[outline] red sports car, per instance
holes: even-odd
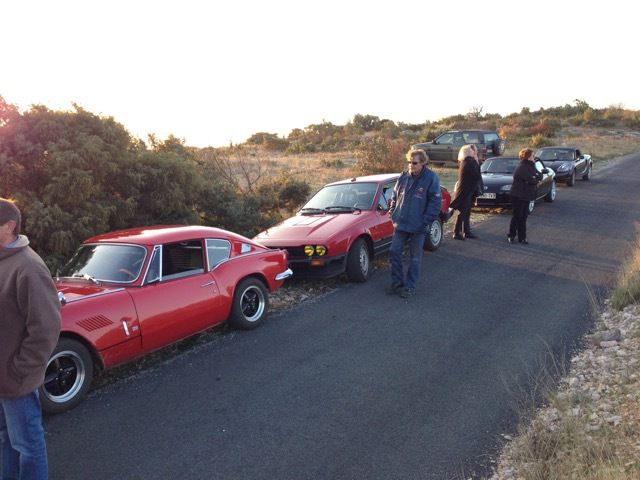
[[[196,226],[161,226],[131,229],[96,236],[86,240],[55,280],[62,305],[62,328],[59,342],[49,362],[40,395],[43,410],[54,413],[63,411],[78,404],[90,386],[95,370],[107,369],[134,359],[227,320],[235,327],[249,329],[257,326],[266,318],[269,302],[269,292],[277,289],[292,273],[287,264],[286,251],[268,249],[247,238],[221,229]]]
[[[326,185],[309,200],[296,215],[257,235],[254,240],[268,247],[286,249],[289,253],[289,264],[297,277],[320,278],[329,278],[345,272],[351,281],[360,282],[366,281],[371,271],[370,265],[373,257],[387,251],[390,247],[393,231],[388,205],[399,174],[381,174],[343,180]],[[439,219],[432,224],[431,231],[425,242],[425,250],[436,250],[442,242],[443,224],[452,216],[449,207],[451,198],[447,190],[442,186],[442,207]]]

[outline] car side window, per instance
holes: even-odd
[[[493,133],[485,133],[484,136],[485,142],[483,143],[488,144],[489,144],[495,141],[499,140],[499,138],[497,134]]]
[[[481,143],[479,136],[477,132],[464,132],[463,135],[464,139],[464,143],[469,144],[476,144]]]
[[[229,258],[231,249],[231,245],[228,240],[218,239],[206,239],[207,261],[208,271],[210,271],[223,261]]]
[[[393,189],[395,185],[395,182],[384,185],[384,186],[378,202],[378,208],[382,210],[388,210],[393,194]]]
[[[435,139],[433,143],[440,144],[453,144],[453,133],[445,133]]]
[[[162,280],[168,280],[203,273],[204,271],[204,265],[202,244],[200,240],[193,240],[162,245]]]
[[[542,173],[544,166],[542,162],[540,161],[535,161],[534,165],[536,170],[540,173]]]
[[[160,273],[161,259],[161,255],[162,249],[157,245],[154,249],[152,257],[144,280],[144,284],[155,282],[161,280]]]

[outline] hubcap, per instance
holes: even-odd
[[[264,295],[261,289],[254,286],[251,286],[244,291],[241,300],[241,309],[246,320],[250,322],[253,322],[259,319],[262,315],[265,308]]]
[[[551,199],[554,200],[555,200],[556,196],[556,184],[554,181],[551,188]]]
[[[432,245],[436,246],[441,242],[442,234],[442,230],[439,222],[435,220],[432,224],[430,232],[431,239]]]
[[[360,250],[359,258],[361,271],[364,275],[367,275],[369,268],[369,256],[366,248],[363,244],[363,246]]]
[[[79,355],[73,351],[61,351],[51,358],[47,366],[43,388],[44,395],[51,401],[57,403],[63,403],[74,397],[82,387],[85,377],[85,367]]]

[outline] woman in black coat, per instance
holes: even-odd
[[[534,163],[533,150],[529,148],[524,148],[519,153],[520,163],[513,173],[513,181],[510,193],[512,204],[512,218],[510,224],[509,232],[507,235],[509,243],[514,243],[517,234],[519,243],[528,244],[526,226],[526,222],[529,212],[528,208],[530,201],[535,200],[536,194],[537,184],[542,178],[542,174],[535,169]]]
[[[459,211],[455,225],[453,238],[459,240],[472,239],[479,238],[471,232],[470,223],[470,215],[472,206],[474,199],[482,185],[482,179],[476,151],[472,145],[465,145],[460,149],[458,157],[459,165],[457,186],[450,206]]]

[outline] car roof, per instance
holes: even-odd
[[[370,175],[366,176],[354,177],[330,183],[324,186],[343,184],[358,183],[385,183],[397,179],[400,175],[400,173],[391,173],[389,174],[382,174]]]
[[[519,157],[517,156],[493,156],[495,157],[490,157],[484,160],[487,162],[493,160],[503,159],[508,160],[519,160]]]
[[[491,133],[496,133],[496,131],[495,130],[483,129],[456,129],[452,130],[448,130],[443,133],[463,132],[472,132]]]
[[[202,226],[167,225],[153,226],[139,227],[111,232],[91,237],[82,243],[126,243],[144,245],[155,245],[163,243],[169,243],[201,238],[226,238],[253,243],[252,241],[240,235],[218,228]]]
[[[573,146],[545,146],[547,147],[542,147],[537,150],[576,150],[577,148]]]

